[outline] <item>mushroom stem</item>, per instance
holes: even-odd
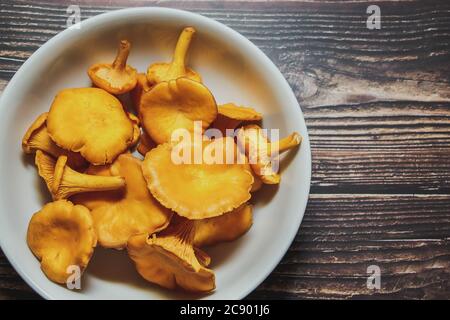
[[[121,40],[119,44],[117,55],[112,65],[114,70],[123,70],[125,69],[130,50],[130,46],[131,46],[130,42],[126,40]]]
[[[109,177],[90,175],[76,172],[68,167],[66,167],[64,172],[63,179],[65,185],[70,186],[74,190],[79,190],[80,192],[93,191],[104,191],[115,190],[121,188],[125,186],[125,182],[123,178],[119,176],[113,176]]]
[[[184,28],[178,39],[173,58],[172,63],[170,67],[169,73],[181,74],[185,72],[185,61],[190,44],[192,39],[195,32],[195,29],[191,27],[186,27],[188,28]]]
[[[110,177],[90,175],[77,172],[73,170],[69,167],[65,166],[63,174],[59,184],[57,187],[57,192],[55,193],[57,198],[66,198],[74,194],[85,192],[102,191],[106,191],[119,189],[125,186],[125,181],[122,177],[118,176],[110,176]],[[57,180],[55,179],[54,185]],[[52,186],[55,188],[55,185]]]
[[[268,144],[268,151],[271,156],[275,154],[279,154],[283,152],[293,148],[297,146],[301,143],[302,139],[302,137],[296,132],[294,132],[289,135],[276,142],[272,142]]]
[[[41,151],[39,149],[36,154],[36,162],[40,176],[44,178],[50,192],[55,200],[64,199],[69,197],[74,194],[91,191],[106,191],[119,189],[125,186],[125,180],[119,176],[99,176],[80,173],[70,168],[67,164],[67,156],[63,155],[59,156],[57,160]]]

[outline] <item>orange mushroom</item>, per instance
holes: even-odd
[[[126,186],[121,193],[116,191],[80,194],[71,199],[76,203],[80,203],[91,209],[94,225],[98,238],[99,244],[104,247],[120,249],[125,247],[128,239],[132,235],[146,232],[150,233],[157,232],[167,227],[173,213],[159,204],[152,196],[146,187],[146,183],[142,174],[141,165],[141,161],[130,154],[121,154],[113,164],[102,168],[91,167],[86,171],[91,174],[95,172],[104,176],[123,176],[126,182]]]
[[[223,135],[226,135],[226,130],[228,129],[233,130],[244,121],[257,121],[262,120],[262,115],[252,108],[243,106],[238,106],[232,103],[226,103],[228,104],[218,105],[218,114],[216,120],[212,123],[211,127],[218,129],[221,131]]]
[[[99,191],[114,190],[124,187],[125,183],[124,179],[118,176],[110,177],[102,177],[80,173],[71,169],[67,164],[67,156],[61,156],[56,160],[51,156],[39,150],[36,153],[35,161],[39,174],[44,180],[54,200],[69,198],[72,195],[79,193]]]
[[[173,156],[179,146],[166,143],[158,146],[147,153],[142,167],[143,173],[147,182],[147,186],[157,200],[166,207],[173,210],[182,216],[191,219],[202,219],[221,215],[238,207],[251,198],[250,192],[253,182],[253,177],[244,164],[239,164],[233,159],[227,163],[225,159],[220,159],[219,163],[207,163],[203,161],[197,164],[194,158],[187,159],[187,163],[174,163]],[[213,150],[219,148],[225,148],[223,157],[233,158],[237,153],[237,148],[232,138],[225,138],[202,142],[202,150]],[[188,142],[187,149],[192,150],[191,155],[194,156],[199,145]]]
[[[134,261],[137,271],[142,277],[148,281],[169,289],[181,288],[187,291],[194,292],[209,292],[215,289],[215,276],[212,270],[206,268],[204,264],[209,264],[209,259],[204,259],[204,255],[200,255],[200,262],[196,254],[201,252],[194,249],[192,245],[194,233],[194,225],[192,221],[185,219],[180,222],[174,223],[160,233],[151,235],[147,234],[133,235],[128,241],[127,247],[130,258]]]
[[[60,200],[46,204],[39,212],[33,215],[28,226],[27,237],[27,242],[29,247],[33,253],[40,261],[42,270],[50,280],[58,283],[65,284],[70,274],[67,269],[72,266],[78,266],[82,272],[86,268],[93,253],[93,250],[96,245],[96,236],[94,231],[92,219],[88,209],[80,205],[73,205],[70,201],[64,200]]]
[[[268,184],[279,184],[281,177],[273,168],[273,158],[278,156],[281,153],[297,146],[301,143],[302,137],[296,132],[294,132],[288,136],[276,142],[270,142],[268,138],[264,135],[263,129],[257,125],[247,125],[238,132],[238,142],[245,151],[254,174],[260,177],[263,183]]]
[[[170,141],[173,132],[178,129],[185,129],[190,132],[194,132],[194,122],[201,122],[201,129],[204,131],[215,119],[217,115],[217,107],[214,97],[206,87],[200,83],[186,78],[179,78],[179,79],[157,84],[152,90],[142,96],[140,108],[140,112],[143,128],[156,143],[160,144]]]
[[[233,241],[241,236],[250,229],[252,222],[252,206],[246,204],[241,207],[230,212],[217,217],[209,218],[200,220],[196,220],[194,243],[194,245],[200,247],[209,246],[226,241]]]
[[[170,63],[155,63],[149,66],[147,73],[147,78],[150,84],[155,84],[176,79],[181,77],[185,77],[201,83],[201,79],[200,75],[191,69],[186,67],[186,57],[192,38],[195,33],[195,29],[192,27],[188,27],[183,29],[179,37],[175,50],[172,62]]]
[[[102,89],[94,88],[78,88],[74,89],[66,89],[59,92],[52,103],[47,120],[48,133],[53,141],[59,146],[67,150],[80,153],[86,160],[95,165],[99,165],[113,162],[118,155],[126,151],[133,142],[136,135],[135,127],[117,98]]]
[[[78,153],[65,150],[57,146],[51,139],[47,131],[46,122],[48,114],[47,112],[40,115],[33,123],[27,131],[24,136],[22,140],[22,148],[25,153],[29,154],[34,153],[38,150],[41,150],[57,158],[61,155],[67,156],[69,165],[74,168],[79,168],[85,166],[88,162]]]
[[[88,74],[93,83],[98,87],[103,89],[112,94],[119,95],[131,91],[136,86],[137,80],[137,71],[132,67],[126,64],[129,55],[131,44],[126,40],[120,40],[117,56],[112,64],[104,63],[93,64],[88,70]]]

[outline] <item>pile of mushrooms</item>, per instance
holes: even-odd
[[[253,219],[252,195],[265,185],[280,183],[280,174],[272,165],[279,162],[279,154],[301,144],[301,136],[295,132],[278,141],[270,141],[260,125],[264,115],[250,107],[227,103],[219,105],[199,74],[187,66],[187,54],[195,32],[195,28],[187,27],[180,33],[171,63],[159,62],[151,64],[146,71],[141,73],[126,63],[132,47],[129,41],[121,39],[116,57],[112,63],[103,62],[92,65],[87,72],[93,87],[63,89],[56,94],[48,112],[39,115],[26,132],[22,141],[22,148],[25,153],[33,155],[37,170],[54,201],[46,204],[31,217],[27,234],[27,242],[31,250],[40,261],[42,270],[50,280],[62,284],[68,282],[68,268],[78,266],[81,271],[85,270],[97,244],[105,248],[127,251],[139,274],[147,281],[166,288],[205,293],[215,290],[214,262],[203,249],[242,237],[251,228]],[[173,141],[174,133],[181,129],[190,134],[188,141]],[[172,156],[181,150],[189,161],[177,163]],[[222,133],[222,137],[207,135],[209,128]],[[201,162],[194,158],[200,148]],[[131,108],[120,101],[131,101]],[[236,130],[237,134],[232,136],[224,135]]]

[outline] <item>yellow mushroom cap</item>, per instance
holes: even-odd
[[[188,50],[194,34],[195,34],[195,29],[191,27],[184,28],[179,37],[175,50],[172,62],[170,63],[155,63],[150,66],[147,71],[147,79],[150,84],[155,84],[176,79],[181,77],[185,77],[201,83],[201,79],[200,75],[191,69],[185,66],[185,62]]]
[[[101,88],[112,94],[122,94],[131,91],[136,86],[137,80],[137,71],[132,67],[126,64],[131,46],[127,40],[120,40],[117,56],[112,64],[104,63],[93,64],[88,70],[88,74],[93,83],[100,88]]]
[[[196,220],[194,243],[194,245],[200,247],[213,245],[225,241],[232,241],[237,239],[250,229],[253,220],[252,217],[252,206],[246,204],[241,207],[217,217],[209,218],[200,220]]]
[[[88,162],[78,153],[65,150],[57,146],[51,139],[47,131],[46,122],[48,114],[47,112],[38,116],[38,117],[29,128],[25,134],[22,140],[22,147],[25,153],[34,153],[38,150],[41,150],[55,157],[59,157],[61,155],[67,156],[69,165],[74,168],[79,168],[85,166]]]
[[[218,113],[231,119],[239,120],[244,121],[255,121],[262,120],[262,114],[250,107],[242,106],[238,106],[233,103],[223,104],[218,106]]]
[[[80,205],[74,205],[69,201],[63,200],[59,200],[47,204],[38,212],[33,215],[28,226],[27,237],[27,243],[33,253],[41,262],[41,268],[48,278],[53,281],[62,284],[66,283],[67,279],[70,274],[67,270],[69,266],[78,266],[82,272],[88,264],[93,252],[93,249],[96,245],[96,236],[94,231],[92,219],[88,209]]]
[[[203,259],[204,255],[200,255],[201,260],[199,261],[196,254],[201,252],[194,249],[192,245],[193,231],[193,223],[189,221],[172,224],[166,229],[157,235],[141,234],[130,237],[127,246],[129,256],[134,261],[136,268],[140,275],[148,281],[170,289],[174,289],[178,287],[191,292],[208,292],[215,289],[215,277],[213,271],[205,267],[202,263],[209,264],[208,259]]]
[[[145,130],[154,141],[159,144],[170,141],[173,131],[179,129],[185,129],[190,132],[194,132],[194,121],[201,121],[201,129],[204,130],[213,122],[217,115],[217,106],[214,98],[210,91],[202,84],[185,78],[160,83],[147,93],[143,95],[140,108],[142,124]]]
[[[253,182],[253,177],[243,164],[236,163],[210,164],[205,163],[197,164],[193,162],[176,164],[171,157],[175,146],[167,143],[158,146],[147,153],[143,165],[143,173],[149,189],[157,200],[166,207],[189,219],[202,219],[221,215],[238,207],[251,198],[250,191]],[[208,148],[212,150],[217,146],[221,147],[231,142],[234,149],[232,153],[237,154],[233,138],[225,138],[227,142],[220,141],[220,139],[204,142],[204,149]],[[191,147],[193,155],[197,147],[193,143]]]
[[[115,191],[80,194],[71,199],[76,203],[80,203],[91,209],[95,228],[98,238],[99,244],[104,247],[120,249],[125,247],[128,239],[132,235],[142,233],[150,233],[157,232],[167,227],[172,216],[172,212],[159,204],[153,197],[146,187],[146,183],[142,174],[141,165],[141,161],[130,154],[121,154],[109,168],[105,168],[98,170],[102,175],[117,176],[123,176],[126,182],[126,186],[121,193]],[[92,173],[88,168],[87,172]]]
[[[102,89],[94,88],[78,88],[74,89],[66,89],[59,92],[52,103],[47,120],[47,127],[49,135],[56,144],[64,149],[76,152],[80,152],[82,156],[92,164],[99,165],[112,162],[117,156],[125,151],[134,141],[135,132],[133,124],[124,110],[119,100]]]
[[[262,120],[262,114],[258,112],[254,109],[250,107],[242,106],[238,106],[233,103],[228,103],[226,104],[218,105],[218,114],[216,119],[211,125],[212,129],[213,128],[219,129],[223,135],[227,134],[226,129],[233,130],[240,125],[243,121],[257,121]]]
[[[113,177],[102,177],[93,175],[83,174],[71,169],[67,164],[67,156],[61,156],[56,159],[42,151],[38,150],[35,157],[35,163],[38,169],[38,173],[44,180],[54,200],[60,199],[64,199],[78,193],[99,191],[114,190],[124,187],[126,181],[121,177],[117,176]]]

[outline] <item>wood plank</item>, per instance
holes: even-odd
[[[450,212],[448,211],[450,196],[446,195],[355,195],[311,195],[306,214],[297,238],[280,264],[271,275],[249,298],[282,298],[286,299],[311,298],[351,298],[355,299],[374,298],[442,298],[447,299],[450,293]],[[381,290],[367,289],[367,268],[371,265],[378,265],[381,270]]]

